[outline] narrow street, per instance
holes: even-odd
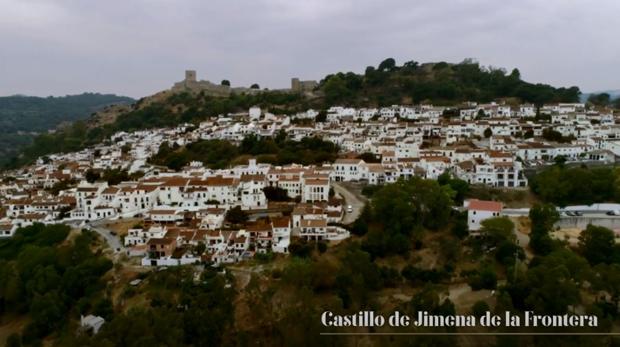
[[[335,192],[345,199],[345,214],[342,223],[347,224],[353,223],[361,213],[366,201],[364,197],[351,191],[340,182],[331,182]],[[346,212],[346,210],[349,205],[353,208],[351,213]]]
[[[78,229],[84,228],[95,232],[101,236],[115,254],[125,252],[125,248],[121,242],[120,238],[116,235],[111,234],[111,230],[107,229],[103,226],[108,220],[103,220],[101,221],[96,221],[88,223],[81,225],[80,223],[70,222],[66,224]]]
[[[106,242],[115,253],[124,252],[125,250],[124,246],[123,246],[119,237],[111,234],[111,230],[105,228],[101,225],[95,224],[96,223],[91,223],[86,226],[90,226],[90,230],[92,230],[99,234]]]

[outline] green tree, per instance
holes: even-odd
[[[589,96],[587,101],[592,104],[596,106],[606,106],[610,104],[611,100],[610,94],[606,93],[601,93],[599,94],[592,94]]]
[[[221,81],[221,85],[226,86],[231,86],[231,84],[229,80],[225,79]]]
[[[612,104],[615,109],[620,109],[620,97],[618,97],[613,100]]]
[[[21,347],[22,345],[21,337],[18,333],[14,333],[10,335],[9,335],[6,341],[6,347]]]
[[[559,219],[559,214],[554,206],[550,204],[534,204],[529,212],[529,216],[531,223],[530,246],[535,253],[541,255],[545,255],[551,252],[553,244],[552,240],[549,234],[555,224]]]
[[[100,174],[96,171],[92,169],[88,169],[85,174],[85,178],[89,183],[93,183],[98,180],[100,179]]]
[[[482,289],[495,289],[497,285],[497,276],[495,270],[489,265],[482,265],[478,272],[470,277],[468,283],[474,291]]]
[[[485,138],[490,138],[492,136],[493,132],[492,132],[491,128],[487,128],[485,129],[483,134]]]
[[[285,189],[278,187],[274,187],[268,186],[262,189],[268,201],[288,201],[291,199],[288,197],[288,193]]]
[[[240,206],[235,206],[227,211],[226,214],[225,219],[229,222],[233,224],[242,224],[248,221],[248,216],[246,212],[242,210]]]
[[[378,67],[378,70],[383,72],[386,71],[391,71],[395,69],[396,68],[396,64],[395,59],[391,58],[387,58],[380,63]]]
[[[325,94],[325,100],[328,105],[332,105],[337,103],[346,102],[350,97],[350,91],[347,86],[345,81],[339,76],[335,75],[328,79],[324,85],[323,90]]]
[[[579,248],[584,257],[593,265],[596,265],[600,263],[610,263],[613,258],[615,250],[615,238],[613,233],[614,232],[606,228],[589,224],[585,230],[579,235]]]
[[[514,223],[507,217],[496,217],[487,219],[481,222],[481,227],[480,232],[486,236],[491,244],[497,245],[504,241],[514,242],[516,239],[514,232]]]
[[[483,316],[488,312],[490,311],[490,307],[489,306],[486,302],[482,300],[477,300],[472,306],[471,311],[472,315],[479,318]]]

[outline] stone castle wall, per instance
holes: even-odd
[[[236,87],[232,88],[229,86],[216,84],[206,80],[197,80],[196,75],[196,71],[192,70],[187,70],[185,73],[185,80],[175,83],[171,89],[172,92],[185,92],[198,93],[203,92],[204,94],[212,96],[225,97],[229,96],[234,93],[239,94],[245,93],[248,94],[254,94],[259,93],[263,90],[243,87]],[[277,92],[299,93],[312,92],[319,84],[314,80],[300,81],[297,77],[291,80],[291,89],[278,89]]]

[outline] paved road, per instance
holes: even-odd
[[[125,249],[119,237],[111,234],[111,231],[103,226],[107,221],[107,220],[88,222],[83,225],[78,222],[73,222],[65,223],[79,229],[83,228],[91,230],[95,232],[100,235],[114,252],[114,253],[125,252]]]
[[[115,253],[120,252],[124,252],[125,249],[119,237],[111,234],[110,230],[105,228],[101,225],[95,224],[86,224],[91,226],[90,229],[94,231],[103,237],[106,242]]]
[[[365,203],[365,200],[364,200],[356,194],[345,187],[345,186],[338,182],[331,182],[335,192],[337,193],[345,199],[345,214],[342,223],[347,224],[353,223],[361,213]],[[353,211],[347,214],[346,209],[348,205],[352,205]]]

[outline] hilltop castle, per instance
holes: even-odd
[[[206,80],[197,80],[196,74],[196,70],[185,70],[185,80],[175,83],[171,89],[172,92],[186,92],[197,93],[201,92],[211,96],[225,97],[234,93],[237,94],[255,94],[266,90],[243,87],[231,87],[227,85],[216,84]],[[312,80],[300,81],[299,78],[291,78],[291,89],[283,89],[271,90],[274,91],[292,93],[308,93],[313,91],[318,85],[317,81]]]

